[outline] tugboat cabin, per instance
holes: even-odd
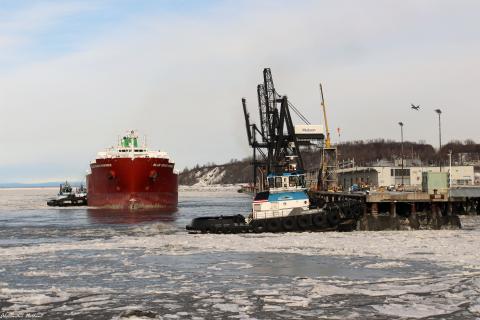
[[[281,217],[292,215],[302,214],[304,210],[309,210],[309,199],[305,185],[305,176],[303,172],[285,172],[284,174],[278,175],[271,174],[267,176],[267,181],[268,191],[265,191],[257,193],[253,202],[253,219],[263,219]]]

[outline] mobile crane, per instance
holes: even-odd
[[[335,191],[338,185],[337,180],[337,171],[338,167],[337,156],[337,147],[332,146],[331,142],[327,116],[326,110],[326,106],[324,97],[323,88],[322,84],[320,83],[321,104],[323,112],[325,128],[326,136],[324,146],[322,150],[320,169],[318,177],[317,190],[322,191]]]

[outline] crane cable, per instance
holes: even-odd
[[[294,112],[305,124],[309,125],[311,124],[307,118],[289,101],[287,99],[288,105]],[[275,94],[277,95],[277,98],[281,98],[283,96],[279,95],[275,90]]]

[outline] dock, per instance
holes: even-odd
[[[420,229],[448,229],[461,227],[459,216],[465,214],[476,215],[480,214],[480,186],[463,186],[450,188],[445,193],[411,192],[359,192],[355,193],[341,192],[311,192],[311,197],[319,202],[341,202],[351,198],[364,203],[364,211],[362,216],[358,221],[357,230],[397,230]]]

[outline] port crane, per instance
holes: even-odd
[[[319,87],[320,87],[321,100],[321,104],[323,112],[325,128],[326,136],[325,142],[325,146],[326,148],[330,148],[331,146],[330,133],[328,125],[328,121],[326,112],[325,99],[324,101],[323,87],[321,83],[320,83]]]
[[[258,190],[264,190],[265,175],[271,173],[281,173],[287,170],[294,170],[303,172],[305,170],[303,157],[300,148],[306,146],[316,146],[324,144],[325,136],[322,130],[317,126],[311,125],[307,118],[289,101],[287,96],[279,94],[275,88],[270,67],[263,70],[263,82],[257,86],[258,109],[260,122],[260,127],[250,121],[250,115],[247,109],[247,103],[245,98],[242,98],[242,103],[246,126],[248,141],[253,150],[254,186],[256,188],[257,179],[260,183]],[[302,127],[293,125],[291,110],[306,124]],[[258,174],[262,175],[258,180]]]
[[[287,96],[282,96],[276,91],[270,69],[266,68],[263,72],[263,83],[257,86],[257,93],[260,123],[260,128],[255,124],[250,124],[250,116],[247,110],[246,98],[241,99],[246,123],[248,141],[253,150],[254,182],[254,188],[256,186],[258,172],[262,175],[260,182],[260,189],[264,189],[265,174],[282,172],[284,167],[289,165],[293,165],[299,170],[303,170],[304,166],[302,157],[299,151],[299,143],[295,135]],[[256,158],[259,153],[260,157]]]

